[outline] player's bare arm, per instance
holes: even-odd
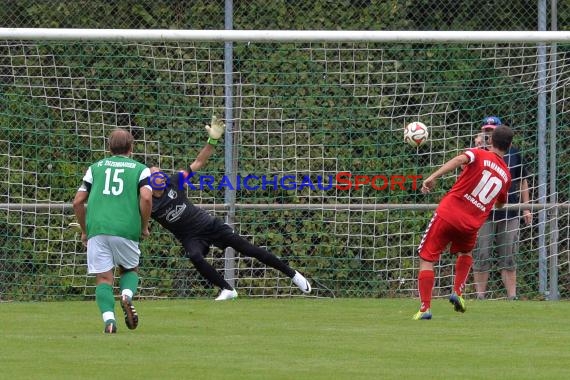
[[[149,236],[149,221],[151,216],[152,208],[152,190],[146,186],[140,187],[139,206],[141,217],[141,229],[142,237],[146,237]]]
[[[73,207],[76,218],[80,226],[81,230],[81,238],[82,242],[86,245],[87,241],[86,226],[86,213],[85,204],[89,196],[89,191],[78,191],[75,196],[73,202]]]
[[[190,164],[190,168],[192,172],[196,172],[200,170],[207,164],[208,160],[213,153],[215,148],[214,146],[209,143],[207,143],[201,150],[200,152],[194,161]]]
[[[530,200],[528,182],[526,178],[523,178],[520,184],[521,203],[526,204],[528,204]],[[530,210],[531,209],[524,209],[523,212],[523,218],[525,222],[525,224],[530,225],[532,222],[532,214]]]
[[[443,175],[456,169],[469,162],[469,158],[464,154],[461,154],[448,161],[444,164],[427,178],[423,182],[421,191],[425,194],[430,192],[435,186],[437,179]]]

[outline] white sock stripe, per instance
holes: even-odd
[[[115,317],[114,312],[109,311],[107,312],[102,313],[102,318],[105,323],[108,320],[115,320]]]

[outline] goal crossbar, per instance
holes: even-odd
[[[0,39],[13,40],[119,41],[176,41],[231,42],[379,42],[402,43],[458,43],[473,42],[496,43],[547,43],[570,42],[570,31],[392,31],[339,31],[307,30],[303,31],[289,30],[179,30],[157,29],[152,30],[130,29],[71,29],[49,28],[0,28]]]

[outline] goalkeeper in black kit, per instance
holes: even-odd
[[[221,289],[220,294],[215,300],[220,301],[238,298],[238,293],[218,272],[215,268],[204,259],[211,245],[223,249],[231,247],[241,254],[255,258],[267,265],[280,271],[292,279],[293,283],[304,293],[311,293],[311,285],[303,275],[266,250],[252,244],[234,231],[219,218],[213,216],[192,204],[186,195],[186,180],[191,174],[196,172],[205,166],[225,128],[225,124],[214,116],[211,120],[211,124],[206,126],[209,137],[207,143],[187,170],[170,176],[165,175],[158,167],[149,165],[151,173],[151,185],[153,192],[152,212],[151,217],[172,233],[183,245],[186,257],[191,261],[200,274],[210,282]]]

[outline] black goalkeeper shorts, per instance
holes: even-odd
[[[214,245],[220,249],[224,249],[232,244],[233,240],[239,237],[232,229],[219,218],[215,218],[212,222],[211,225],[198,233],[187,236],[182,239],[180,239],[185,250],[185,256],[189,258],[197,254],[204,256],[208,253],[210,246]]]

